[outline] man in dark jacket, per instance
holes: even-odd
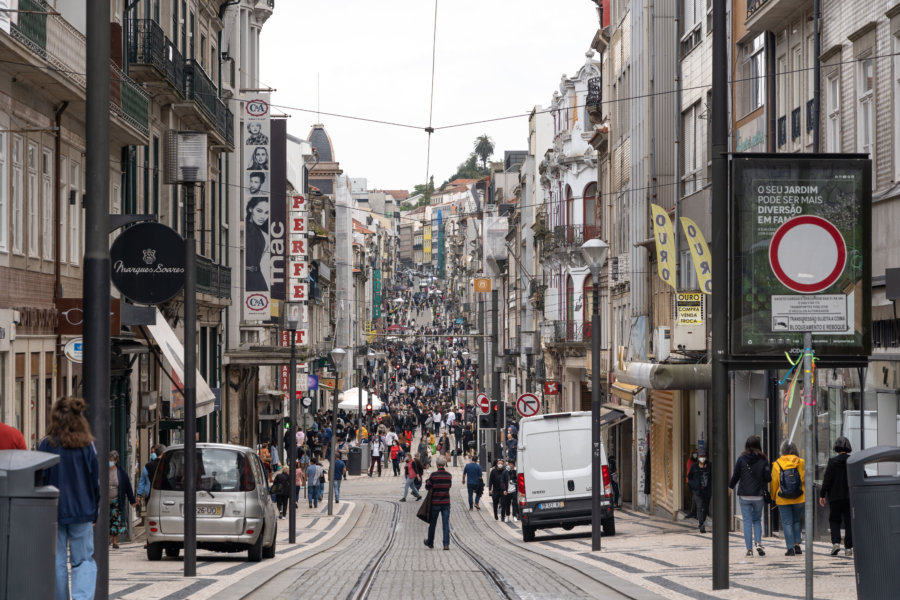
[[[450,536],[449,518],[450,514],[450,491],[452,484],[452,476],[445,468],[447,463],[445,457],[438,455],[436,459],[437,470],[433,472],[426,482],[426,489],[432,490],[432,506],[428,530],[428,535],[424,542],[428,548],[433,548],[436,527],[438,516],[442,518],[443,536],[443,550],[449,550]]]
[[[505,468],[504,460],[496,460],[496,466],[489,472],[488,486],[489,494],[492,498],[493,504],[493,511],[495,520],[499,520],[498,508],[500,507],[504,497],[507,493],[508,479],[509,475]]]
[[[711,469],[707,460],[707,454],[705,449],[700,449],[699,454],[698,461],[692,465],[688,474],[688,484],[693,492],[699,524],[699,529],[700,533],[706,533],[705,525],[705,521],[707,517],[712,488],[711,483]]]
[[[824,475],[819,502],[823,508],[827,498],[830,510],[829,517],[832,544],[831,555],[835,556],[840,552],[841,532],[841,521],[843,520],[845,531],[844,541],[845,555],[852,556],[853,543],[852,538],[849,492],[846,464],[852,449],[849,441],[846,437],[842,436],[836,439],[833,449],[837,454],[829,459]]]

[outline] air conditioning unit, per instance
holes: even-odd
[[[671,331],[669,327],[665,326],[657,326],[653,333],[653,346],[656,358],[658,362],[662,362],[666,360],[670,354],[671,346]]]

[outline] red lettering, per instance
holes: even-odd
[[[306,231],[305,226],[305,218],[300,217],[292,219],[293,223],[292,229],[292,233],[303,233]]]
[[[305,249],[305,240],[291,240],[291,255],[301,255],[306,254]]]
[[[305,209],[306,204],[304,196],[300,195],[295,195],[297,196],[293,196],[292,210],[301,210]]]

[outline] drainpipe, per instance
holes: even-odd
[[[682,93],[682,73],[680,57],[680,52],[673,52],[674,70],[675,98],[673,130],[674,134],[674,173],[675,183],[673,187],[674,193],[674,204],[673,227],[675,250],[674,260],[676,279],[676,287],[678,282],[680,259],[679,236],[679,205],[681,196],[680,185],[680,171],[682,167],[680,157],[682,149],[680,136]],[[680,32],[681,24],[680,15],[682,11],[684,0],[676,0],[674,24],[675,33],[674,40],[680,40]]]
[[[62,232],[61,221],[61,213],[62,191],[60,183],[60,171],[62,146],[61,135],[61,121],[63,112],[68,108],[68,101],[63,101],[57,109],[54,116],[55,135],[54,146],[55,175],[54,182],[54,219],[56,226],[56,234],[54,242],[54,279],[53,300],[55,305],[61,294],[61,264],[60,260],[61,244],[60,237]],[[56,339],[56,363],[57,397],[65,395],[65,391],[60,389],[62,384],[62,368],[61,337],[57,332]]]

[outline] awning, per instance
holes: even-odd
[[[635,395],[641,392],[644,388],[641,386],[630,384],[618,381],[615,381],[610,388],[611,393],[619,398],[633,404]]]
[[[184,347],[159,310],[155,308],[155,323],[146,326],[151,335],[159,346],[166,360],[182,382],[184,381]],[[215,395],[197,370],[196,377],[196,417],[201,417],[210,414],[215,409]]]
[[[626,419],[631,418],[625,412],[617,410],[612,410],[600,416],[600,427],[606,427],[614,425]]]

